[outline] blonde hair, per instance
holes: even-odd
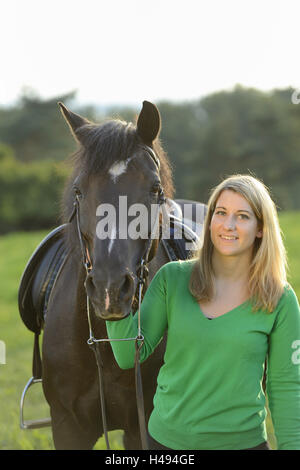
[[[213,189],[208,204],[208,209],[203,230],[203,246],[193,255],[197,260],[193,268],[189,284],[190,293],[199,301],[212,299],[214,292],[212,261],[213,246],[210,234],[210,225],[217,201],[224,190],[231,190],[243,196],[251,207],[257,219],[259,227],[262,231],[262,238],[256,238],[253,248],[252,260],[250,265],[249,278],[249,284],[250,296],[254,310],[262,309],[271,313],[275,308],[282,294],[287,281],[286,271],[287,267],[287,257],[281,234],[276,207],[266,186],[256,178],[250,175],[234,175],[227,178]]]

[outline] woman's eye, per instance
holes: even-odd
[[[245,214],[240,214],[239,217],[243,220],[247,220],[250,218]]]
[[[220,211],[216,211],[216,215],[225,215],[225,212],[223,211],[218,210]]]

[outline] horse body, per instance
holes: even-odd
[[[90,300],[93,333],[96,338],[107,338],[105,320],[120,320],[129,314],[134,308],[138,286],[137,272],[148,242],[151,242],[148,261],[149,282],[161,266],[169,261],[164,248],[157,238],[147,237],[136,239],[100,239],[96,216],[100,204],[109,204],[117,209],[120,205],[120,196],[127,196],[129,206],[139,202],[149,209],[152,203],[157,204],[163,191],[166,198],[172,199],[174,190],[169,162],[157,140],[160,128],[160,116],[156,107],[145,101],[135,127],[122,122],[109,122],[97,127],[61,104],[63,114],[80,147],[75,159],[74,170],[65,191],[63,206],[65,223],[74,212],[74,197],[77,204],[76,216],[67,224],[64,239],[68,252],[68,257],[51,293],[44,326],[42,357],[44,394],[50,406],[53,436],[56,449],[91,449],[103,433],[97,369],[94,354],[88,346],[89,326],[87,315],[87,294]],[[101,351],[108,430],[124,429],[124,445],[126,449],[141,449],[136,399],[134,370],[121,370],[115,361],[110,344],[105,342],[100,345]],[[141,366],[144,396],[145,416],[147,422],[152,410],[157,376],[163,361],[166,337],[151,355]],[[83,254],[92,262],[88,274],[83,265]],[[119,234],[121,225],[113,222],[110,234]]]

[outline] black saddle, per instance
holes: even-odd
[[[20,282],[18,297],[19,311],[22,319],[27,328],[33,332],[39,334],[42,328],[45,314],[52,288],[59,272],[62,267],[67,256],[67,250],[64,243],[63,235],[66,224],[64,224],[51,231],[38,246],[29,260],[26,266]]]
[[[50,295],[56,280],[61,270],[68,255],[63,236],[65,228],[67,224],[64,224],[51,231],[39,245],[33,253],[26,266],[20,282],[18,295],[19,311],[22,319],[27,328],[36,334],[40,334],[42,329]],[[170,261],[187,259],[190,255],[190,251],[186,247],[186,242],[196,241],[196,234],[193,241],[193,232],[189,231],[190,235],[186,235],[184,222],[174,217],[170,216],[170,238],[161,240],[166,251]],[[182,238],[178,239],[178,233],[181,229]]]

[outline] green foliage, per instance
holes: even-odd
[[[57,103],[61,101],[71,106],[75,113],[77,107],[74,101],[75,97],[75,92],[60,96],[47,100],[43,100],[38,97],[33,90],[25,89],[17,105],[7,109],[0,109],[0,141],[12,147],[17,159],[24,162],[50,160],[59,161],[63,160],[76,149],[76,143],[70,136],[70,132],[61,114]],[[95,119],[96,116],[93,107],[87,106],[78,110],[91,119]]]
[[[21,98],[17,106],[12,108],[0,110],[0,140],[13,147],[17,159],[24,162],[35,160],[41,161],[45,159],[61,160],[74,149],[74,145],[71,139],[68,138],[69,134],[63,120],[59,115],[59,110],[56,100],[43,101],[36,97],[29,94],[25,94]],[[61,97],[67,101],[74,96],[72,94]]]
[[[29,230],[54,226],[58,224],[59,208],[59,203],[64,184],[68,171],[63,163],[57,163],[47,160],[40,162],[23,163],[16,160],[11,149],[0,144],[0,233],[5,233],[12,230],[22,229]]]

